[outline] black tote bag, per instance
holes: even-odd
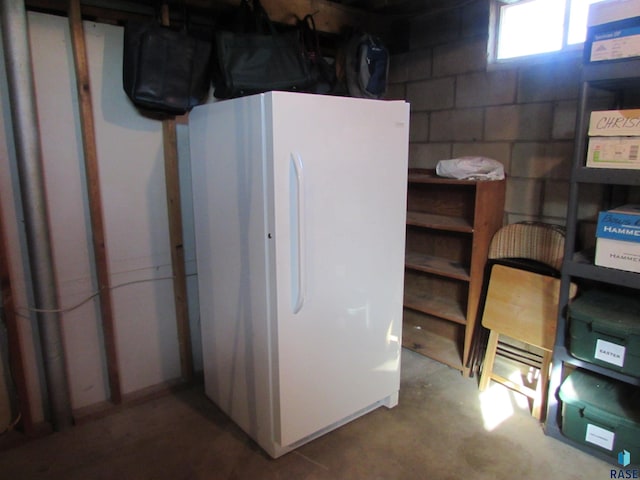
[[[146,22],[128,22],[125,27],[123,61],[123,86],[126,94],[135,105],[143,109],[177,115],[183,114],[206,100],[211,84],[211,62],[212,42],[192,36],[186,28],[176,29],[163,26],[153,20]]]
[[[298,31],[278,32],[258,0],[253,1],[253,8],[251,12],[247,1],[243,0],[240,7],[245,20],[243,25],[237,26],[236,31],[218,31],[215,36],[216,52],[216,72],[214,76],[214,95],[218,98],[225,99],[273,90],[306,90],[314,81],[298,35]],[[253,19],[256,31],[249,31],[247,16]]]

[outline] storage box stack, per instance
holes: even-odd
[[[640,273],[640,205],[633,205],[629,204],[607,211],[599,213],[596,231],[596,240],[595,265]]]
[[[627,452],[627,456],[635,465],[640,457],[640,390],[628,384],[618,382],[609,378],[582,370],[575,370],[565,379],[558,394],[562,403],[562,431],[566,437],[595,449],[616,460],[622,452]]]
[[[631,458],[637,462],[640,457],[640,387],[577,368],[562,384],[559,394],[562,404],[562,430],[565,436],[615,457],[621,451],[631,452]],[[569,328],[569,351],[575,358],[633,377],[640,378],[640,299],[619,293],[599,290],[586,290],[568,306]]]
[[[610,0],[591,5],[589,9],[587,36],[584,49],[585,63],[591,65],[630,59],[635,57],[640,58],[640,0]],[[589,129],[589,145],[586,166],[598,168],[640,168],[640,110],[615,110],[592,113]]]
[[[640,299],[617,293],[598,290],[589,290],[584,292],[569,305],[568,311],[570,324],[569,347],[570,353],[577,358],[621,373],[640,378]]]
[[[591,113],[588,135],[589,139],[586,166],[596,168],[640,169],[640,109],[632,109],[629,110],[595,111]]]
[[[585,63],[595,63],[627,59],[640,56],[640,4],[640,0],[610,0],[591,5],[589,9],[589,15],[587,23],[587,37],[584,50],[585,58]]]

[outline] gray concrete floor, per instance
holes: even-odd
[[[0,479],[74,479],[91,480],[108,479],[361,479],[523,479],[602,480],[610,477],[611,465],[545,435],[539,423],[531,417],[521,396],[495,384],[480,396],[476,379],[464,378],[456,371],[407,350],[403,350],[400,404],[391,410],[380,408],[276,460],[270,459],[213,405],[204,395],[201,388],[194,388],[152,400],[0,453]]]

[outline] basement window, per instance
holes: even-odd
[[[605,0],[491,0],[491,33],[489,57],[491,62],[499,62],[566,51],[580,52],[586,36],[589,6]]]

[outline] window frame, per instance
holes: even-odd
[[[487,49],[487,65],[488,69],[495,69],[525,65],[560,61],[580,58],[583,54],[584,42],[568,45],[569,24],[568,19],[570,4],[568,0],[566,4],[565,19],[563,30],[562,48],[556,51],[532,54],[502,59],[497,59],[498,42],[498,38],[500,23],[500,15],[501,7],[533,0],[490,0],[489,23],[489,31]]]

